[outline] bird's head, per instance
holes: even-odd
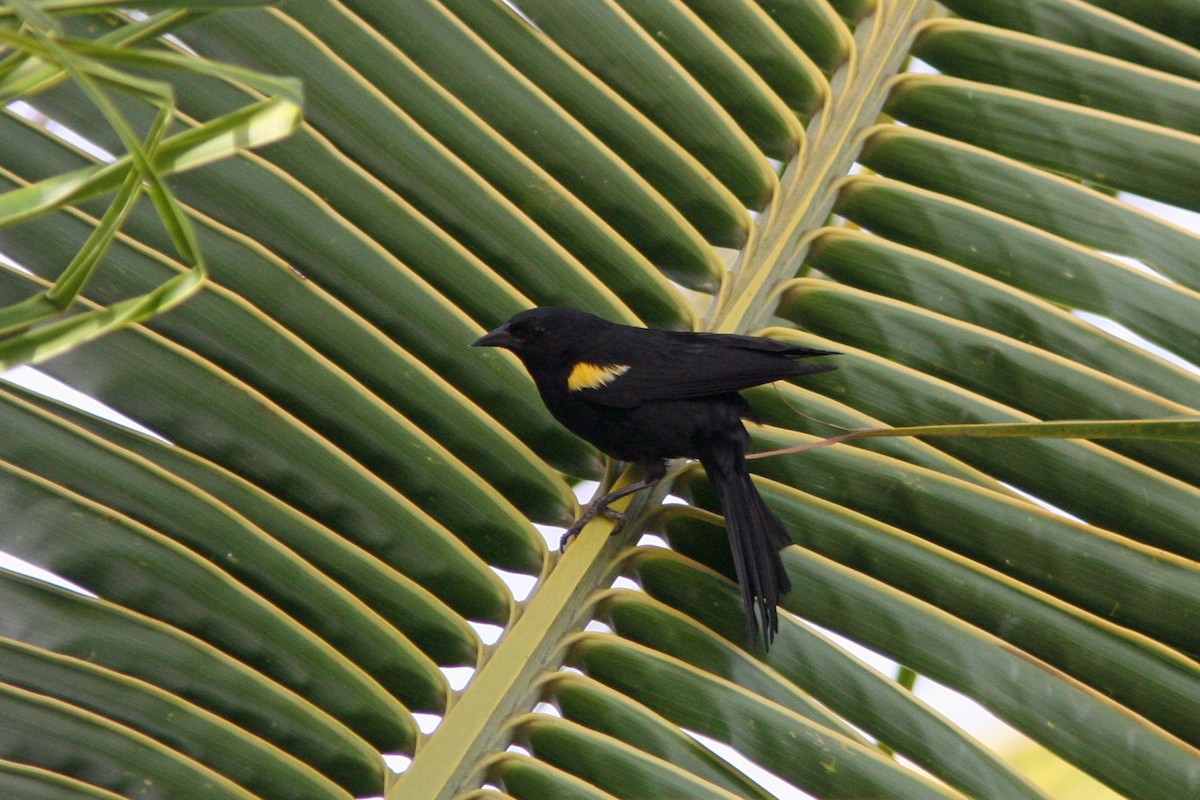
[[[502,325],[471,343],[475,347],[498,347],[508,349],[523,359],[530,356],[568,353],[577,344],[587,340],[592,333],[605,326],[612,326],[608,322],[585,312],[568,308],[540,307],[517,313]]]

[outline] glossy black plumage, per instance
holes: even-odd
[[[574,309],[540,308],[522,312],[472,344],[511,349],[531,374],[548,409],[564,426],[616,460],[642,463],[648,481],[662,477],[667,458],[698,458],[717,490],[724,514],[736,572],[745,600],[747,629],[752,641],[761,636],[768,646],[778,628],[776,605],[790,587],[778,550],[791,542],[781,523],[761,499],[747,472],[744,456],[749,437],[741,420],[756,418],[738,391],[787,377],[830,370],[834,366],[801,361],[805,357],[833,354],[827,351],[811,350],[761,338],[720,334],[670,332],[619,325]]]

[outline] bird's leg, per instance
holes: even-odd
[[[648,466],[645,475],[641,480],[593,499],[580,517],[567,530],[560,539],[560,551],[564,551],[566,547],[593,518],[602,513],[616,521],[619,525],[612,533],[617,532],[626,520],[625,515],[609,508],[610,503],[654,485],[665,475],[665,463]]]

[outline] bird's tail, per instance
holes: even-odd
[[[744,447],[739,442],[732,442],[726,447],[720,447],[700,460],[717,491],[723,511],[737,579],[742,590],[748,635],[752,646],[758,639],[761,632],[764,645],[769,646],[778,630],[777,604],[781,596],[790,591],[790,582],[785,571],[779,551],[792,542],[781,522],[764,502],[751,480],[745,464]]]

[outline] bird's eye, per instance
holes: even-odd
[[[534,320],[524,320],[510,325],[510,332],[515,336],[524,341],[531,341],[541,336],[545,331],[544,327],[541,322]]]

